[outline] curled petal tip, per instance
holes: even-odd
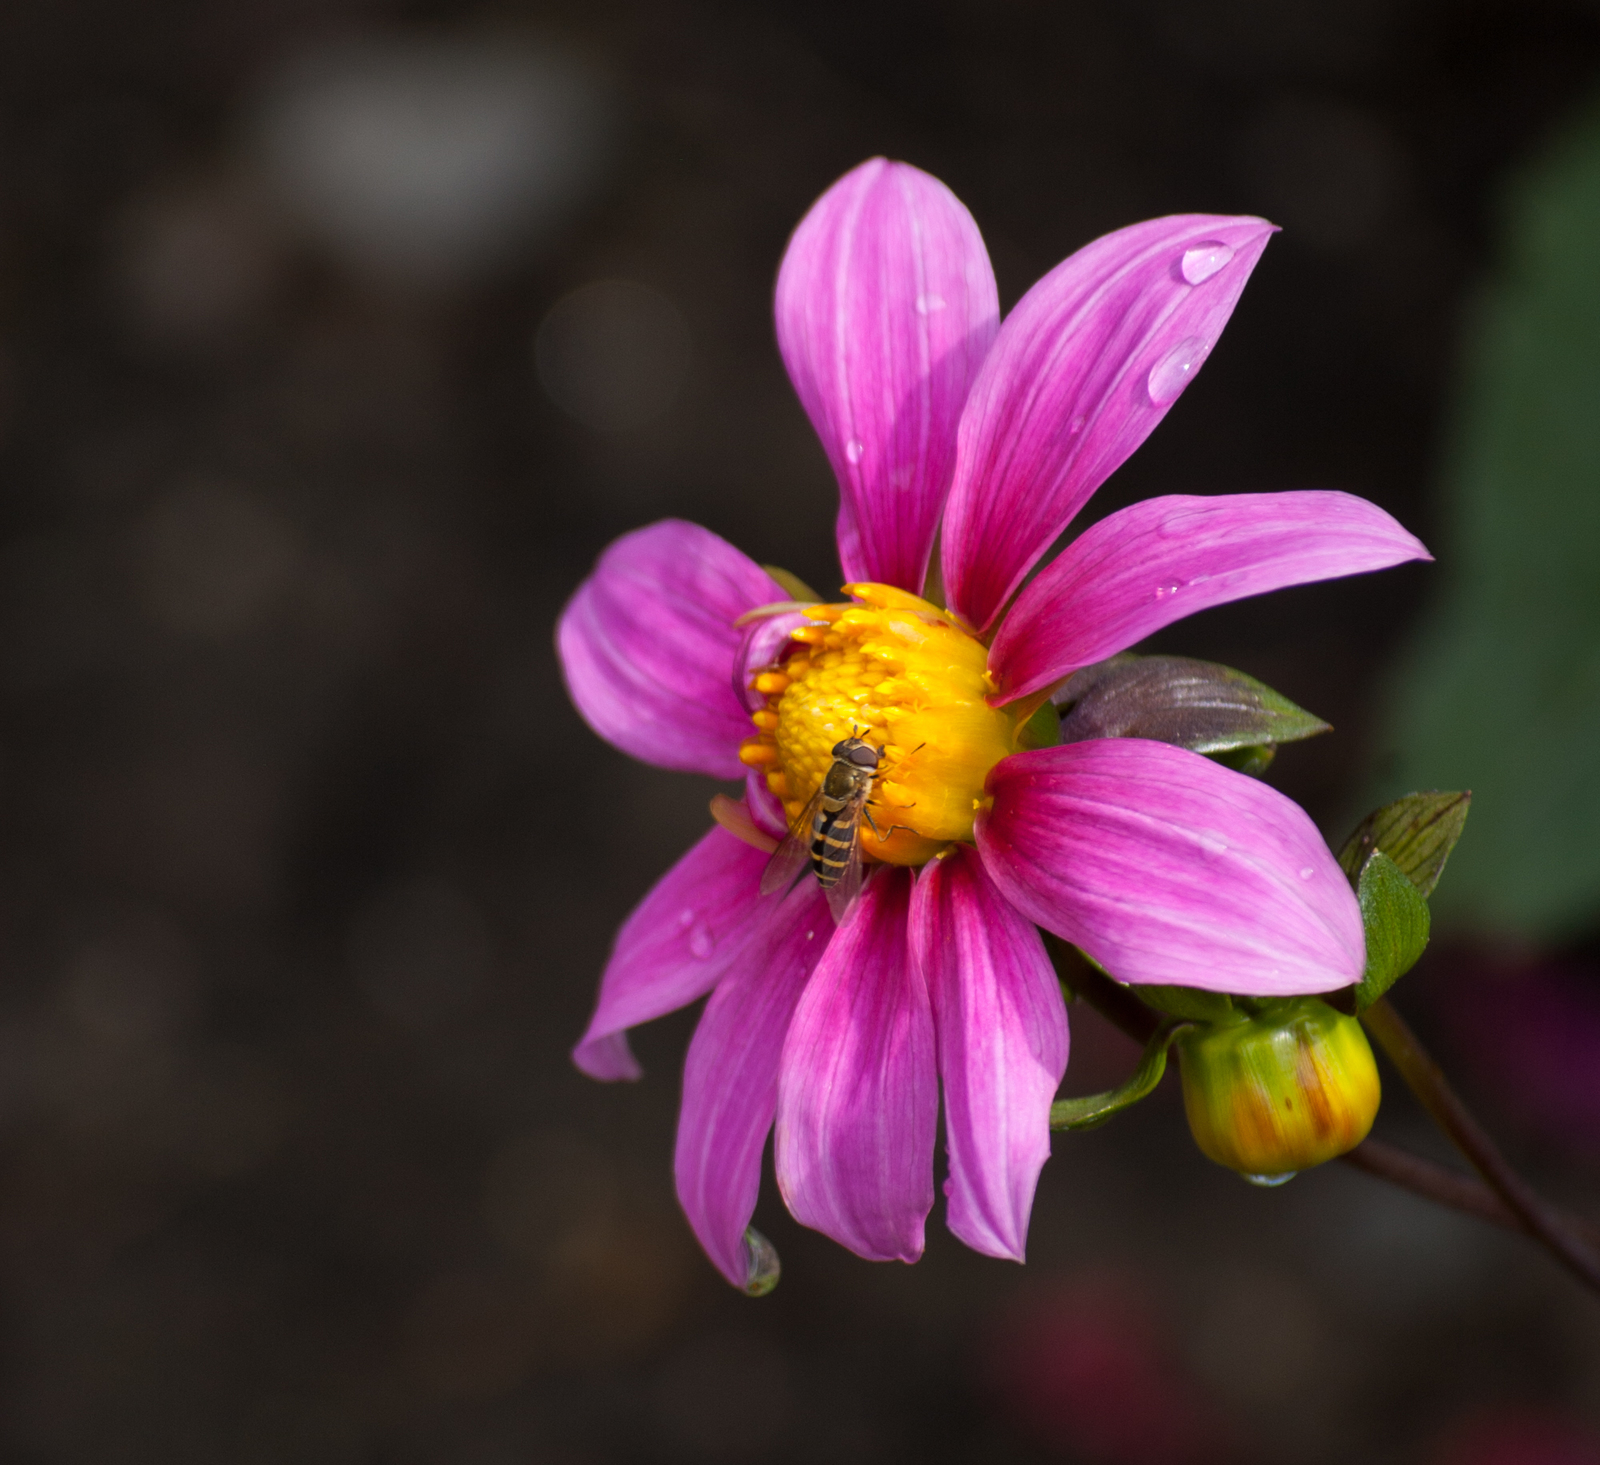
[[[571,1057],[575,1066],[586,1075],[600,1081],[636,1081],[643,1076],[643,1070],[633,1055],[624,1032],[603,1034],[599,1037],[582,1041],[571,1050]]]

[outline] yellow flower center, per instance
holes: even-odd
[[[778,664],[754,677],[752,688],[765,696],[765,705],[752,716],[758,733],[741,745],[740,757],[748,766],[765,769],[769,787],[783,801],[791,824],[801,816],[831,766],[833,745],[855,735],[880,750],[878,773],[860,828],[861,849],[865,857],[893,864],[922,865],[956,841],[970,840],[988,772],[1000,759],[1017,750],[1019,726],[1015,710],[993,708],[986,699],[996,688],[987,671],[987,649],[952,614],[904,591],[871,583],[845,586],[855,602],[809,607],[808,623],[792,632],[792,648]]]

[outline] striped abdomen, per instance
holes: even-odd
[[[830,769],[824,782],[813,823],[810,851],[811,863],[820,884],[826,888],[835,885],[851,862],[857,838],[861,813],[871,791],[873,776],[872,770],[838,761]]]

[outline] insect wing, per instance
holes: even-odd
[[[811,840],[816,814],[822,798],[821,787],[793,823],[764,870],[759,889],[762,895],[786,892],[810,862]]]
[[[836,924],[842,922],[847,912],[861,891],[864,876],[858,838],[853,841],[847,861],[835,882],[826,888],[827,901]]]

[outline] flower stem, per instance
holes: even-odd
[[[1442,1132],[1453,1142],[1524,1231],[1539,1241],[1591,1288],[1600,1292],[1600,1250],[1583,1232],[1589,1229],[1544,1200],[1509,1164],[1499,1148],[1466,1107],[1437,1064],[1386,998],[1381,998],[1362,1013],[1362,1021]]]
[[[1386,1142],[1369,1138],[1340,1158],[1348,1164],[1438,1204],[1527,1235],[1538,1241],[1593,1290],[1600,1291],[1600,1231],[1544,1201],[1509,1165],[1493,1141],[1471,1115],[1437,1065],[1388,1001],[1381,998],[1362,1015],[1367,1027],[1437,1124],[1483,1177],[1481,1181]],[[1140,1044],[1147,1043],[1162,1019],[1127,989],[1098,971],[1069,945],[1047,935],[1047,947],[1072,992]]]

